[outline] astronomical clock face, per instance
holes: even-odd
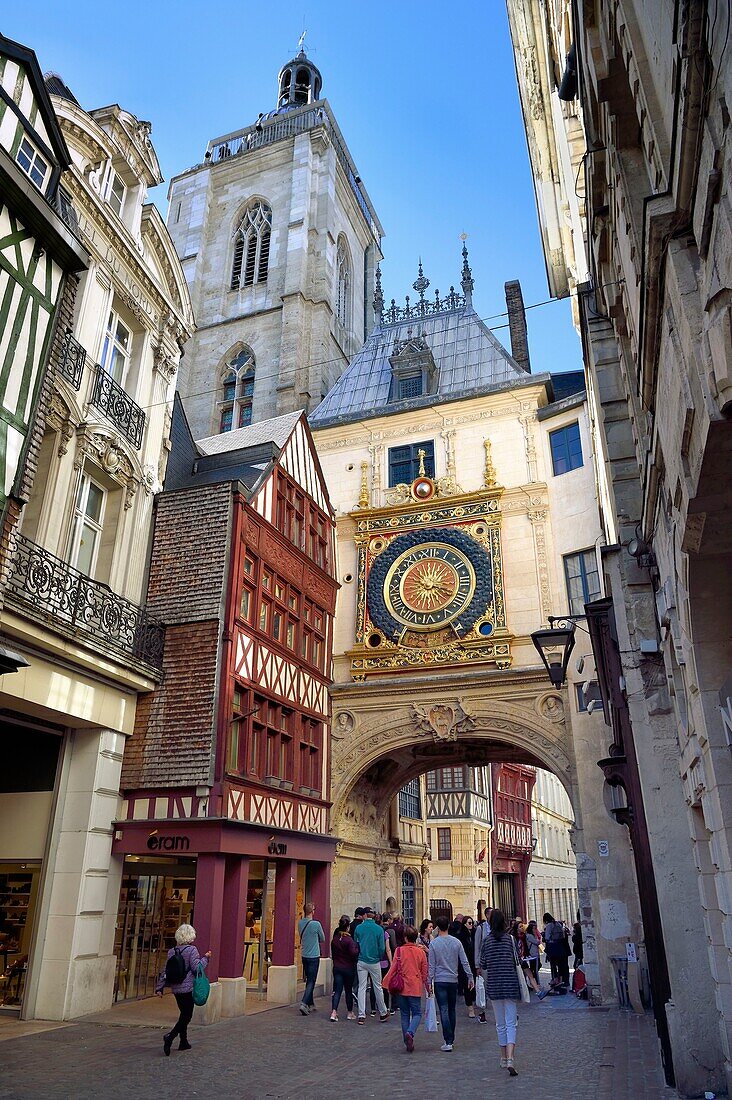
[[[440,631],[450,626],[457,636],[465,635],[483,615],[493,596],[492,560],[484,547],[467,533],[452,526],[424,531],[413,531],[394,537],[372,564],[367,583],[367,602],[370,619],[388,638],[404,640],[412,632],[424,633]]]

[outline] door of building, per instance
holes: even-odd
[[[175,932],[182,923],[193,923],[196,859],[153,858],[130,856],[125,859],[115,935],[115,950],[117,966],[114,996],[115,1002],[151,996],[154,992],[156,980],[163,968],[168,951],[175,943]]]
[[[509,923],[512,921],[515,915],[515,898],[514,885],[515,875],[507,873],[497,873],[494,877],[493,891],[495,907],[501,910]]]

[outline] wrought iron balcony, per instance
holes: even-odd
[[[69,330],[65,335],[61,359],[59,366],[59,372],[77,391],[80,386],[87,354],[85,349],[80,345]]]
[[[101,366],[97,365],[94,388],[91,401],[138,450],[141,446],[145,422],[145,413],[113,378]]]
[[[34,620],[47,622],[52,628],[94,650],[110,653],[132,664],[141,664],[159,670],[162,666],[164,627],[160,622],[149,617],[144,609],[112,591],[108,586],[92,579],[22,535],[17,535],[15,542],[7,591],[8,605],[32,614]]]

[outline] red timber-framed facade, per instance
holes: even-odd
[[[516,916],[526,919],[527,905],[526,893],[528,872],[533,850],[531,805],[533,789],[536,781],[536,770],[532,767],[509,763],[491,766],[494,816],[494,827],[492,853],[492,894],[494,907],[501,909],[509,921]]]
[[[296,920],[306,899],[314,902],[327,933],[331,869],[336,842],[329,834],[329,689],[336,591],[333,515],[305,416],[297,412],[193,443],[180,403],[176,402],[169,479],[158,499],[148,598],[166,624],[163,683],[142,703],[123,767],[123,811],[115,827],[114,853],[124,862],[118,919],[118,1000],[148,995],[178,923],[195,922],[199,947],[213,951],[209,972],[215,982],[209,1016],[242,1014],[248,989],[280,1003],[295,999],[298,972]]]

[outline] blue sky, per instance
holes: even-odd
[[[152,138],[166,179],[202,159],[208,139],[245,126],[275,105],[277,72],[294,52],[304,22],[309,53],[323,74],[323,93],[330,102],[385,231],[383,277],[386,299],[410,293],[420,255],[433,290],[446,291],[460,280],[460,232],[466,232],[475,282],[474,303],[482,318],[505,312],[504,281],[519,277],[527,305],[549,298],[504,3],[420,2],[352,4],[322,0],[289,4],[158,2],[144,4],[135,0],[106,9],[84,0],[65,5],[37,0],[33,4],[6,6],[1,32],[36,49],[42,69],[58,71],[87,110],[114,102],[153,124]],[[581,346],[572,326],[569,303],[565,300],[528,311],[533,372],[581,369]],[[166,184],[151,195],[167,213]],[[497,328],[497,337],[508,343],[507,328]],[[488,321],[492,328],[506,323],[500,318]]]

